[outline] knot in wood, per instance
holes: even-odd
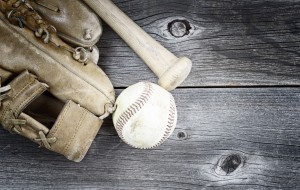
[[[168,30],[172,36],[177,37],[175,38],[180,38],[185,36],[189,34],[191,29],[190,23],[186,20],[181,20],[178,19],[174,20],[168,24]]]
[[[238,154],[229,154],[231,155],[223,156],[219,159],[219,160],[217,165],[215,169],[216,173],[223,176],[232,174],[244,165],[245,160],[244,157]]]
[[[186,132],[182,131],[181,131],[177,133],[177,138],[181,140],[183,140],[187,139],[188,136]]]
[[[224,172],[226,172],[228,174],[233,172],[237,169],[240,164],[241,164],[242,160],[241,156],[236,154],[232,154],[234,155],[230,155],[227,157],[225,159],[221,164],[220,166]]]

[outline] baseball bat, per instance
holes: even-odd
[[[123,12],[110,0],[84,0],[84,2],[94,10],[116,33],[125,41],[159,78],[158,83],[159,85],[169,91],[173,90],[183,82],[189,74],[191,70],[192,64],[191,60],[186,57],[181,57],[179,58],[165,48],[159,43],[155,40],[133,21]]]

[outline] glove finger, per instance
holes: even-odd
[[[29,0],[30,5],[46,20],[57,29],[58,35],[64,40],[72,46],[91,47],[96,44],[99,40],[102,34],[102,26],[98,16],[92,11],[84,3],[79,0]]]

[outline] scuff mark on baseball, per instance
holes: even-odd
[[[124,142],[133,147],[143,149],[148,149],[156,147],[165,141],[173,132],[177,122],[177,110],[173,95],[161,87],[155,84],[148,82],[140,82],[133,85],[124,90],[119,96],[116,101],[116,106],[117,108],[113,114],[113,122],[116,130],[119,136]]]

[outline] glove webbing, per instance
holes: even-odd
[[[0,9],[6,16],[9,21],[13,24],[18,26],[22,28],[26,27],[34,32],[36,37],[42,39],[43,43],[53,43],[56,47],[61,48],[71,53],[72,53],[74,59],[79,62],[85,64],[88,62],[87,50],[82,47],[73,48],[63,43],[60,39],[56,34],[57,32],[55,27],[51,25],[42,18],[33,8],[26,0],[0,0]]]

